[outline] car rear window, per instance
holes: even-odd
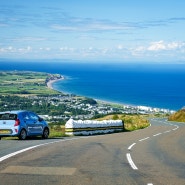
[[[0,120],[16,120],[17,119],[17,115],[15,114],[7,113],[3,113],[5,114],[0,114]]]

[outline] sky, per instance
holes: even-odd
[[[0,59],[50,59],[96,61],[118,61],[122,62],[134,61],[176,62],[185,63],[185,1],[181,0],[30,0],[14,0],[10,1],[4,0],[0,0]]]

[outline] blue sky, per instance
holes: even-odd
[[[95,0],[91,1],[85,0],[34,0],[30,1],[24,0],[14,0],[10,1],[4,0],[0,0],[0,58],[17,59],[64,59],[92,61],[118,61],[122,62],[129,61],[137,61],[176,62],[185,63],[185,1],[179,0]]]

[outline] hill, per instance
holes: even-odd
[[[169,116],[168,120],[171,121],[184,122],[185,122],[185,108],[184,108],[180,110],[170,116]]]
[[[58,77],[56,76],[58,75],[53,75],[45,73],[38,72],[22,71],[0,71],[0,95],[17,95],[21,96],[25,95],[45,95],[60,94],[60,93],[51,89],[47,87],[47,83],[52,80]]]

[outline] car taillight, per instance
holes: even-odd
[[[16,118],[14,126],[19,126],[20,125],[20,121],[21,120],[17,119]]]

